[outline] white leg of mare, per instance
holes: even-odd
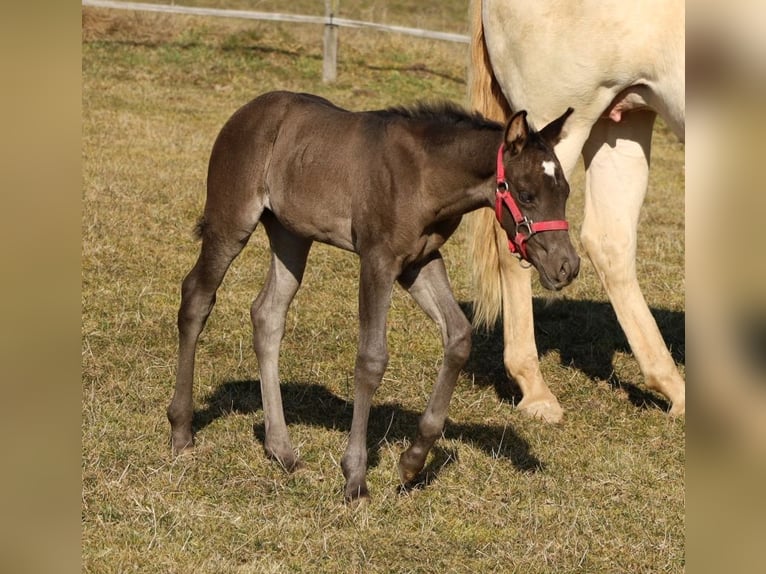
[[[636,244],[639,213],[647,190],[651,139],[656,113],[644,110],[626,113],[619,123],[603,118],[596,123],[583,149],[586,171],[585,214],[582,231],[582,243],[602,282],[641,369],[648,387],[661,393],[672,402],[671,414],[683,415],[685,407],[685,385],[670,354],[640,289],[636,273]]]

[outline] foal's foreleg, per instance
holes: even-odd
[[[420,419],[417,437],[409,448],[401,455],[399,465],[400,477],[405,484],[412,481],[423,468],[429,451],[442,432],[452,394],[460,371],[468,359],[471,347],[471,326],[453,296],[441,255],[437,253],[433,258],[421,267],[407,270],[399,279],[401,285],[406,289],[425,312],[440,327],[444,348],[444,359],[426,409]]]
[[[344,494],[347,501],[369,497],[366,481],[367,453],[367,432],[369,415],[373,396],[379,386],[388,363],[388,357],[386,335],[386,319],[390,304],[393,285],[397,273],[393,272],[394,264],[387,265],[383,257],[363,256],[361,262],[359,294],[359,342],[354,374],[354,396],[352,424],[347,447],[342,459],[341,464],[346,482]]]
[[[302,280],[306,262],[312,241],[291,234],[269,212],[265,212],[262,221],[269,237],[272,253],[271,263],[264,286],[250,308],[253,327],[253,344],[260,368],[265,434],[264,448],[268,456],[275,458],[288,472],[296,467],[297,461],[289,437],[282,405],[278,367],[279,350],[284,333],[286,314]]]

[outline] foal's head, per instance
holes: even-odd
[[[498,153],[498,185],[496,205],[496,215],[508,238],[511,251],[532,264],[538,270],[542,286],[552,290],[558,290],[569,284],[579,273],[580,260],[569,239],[568,226],[565,220],[565,207],[569,192],[569,187],[553,148],[560,139],[564,123],[573,110],[569,108],[565,113],[538,132],[529,128],[524,111],[518,112],[512,117],[505,130],[504,143]]]

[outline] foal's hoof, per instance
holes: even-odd
[[[558,402],[555,398],[540,399],[529,401],[525,398],[518,404],[517,408],[524,414],[532,418],[542,420],[543,422],[556,424],[562,422],[564,411]]]
[[[300,459],[294,458],[289,461],[284,461],[277,459],[275,459],[278,464],[282,467],[284,471],[290,474],[298,472],[304,468],[303,462]]]
[[[365,483],[359,485],[353,486],[347,484],[344,490],[344,499],[346,503],[354,507],[365,506],[369,502],[370,496],[369,491]]]
[[[346,506],[350,509],[355,511],[358,510],[363,509],[368,507],[371,499],[369,495],[348,499],[347,497],[345,500]]]
[[[292,473],[297,471],[303,468],[303,464],[298,457],[293,454],[285,455],[281,456],[267,450],[266,451],[266,455],[280,465],[285,472]]]
[[[172,455],[176,457],[191,453],[194,449],[194,441],[191,435],[185,434],[181,436],[177,436],[173,435],[171,438],[171,443]]]
[[[405,450],[401,455],[399,460],[398,469],[401,484],[406,487],[412,485],[420,476],[420,474],[424,466],[424,461],[417,460],[411,455],[409,450]]]
[[[194,453],[195,449],[193,444],[191,444],[178,449],[173,446],[172,453],[173,457],[176,458],[190,456]]]
[[[399,474],[401,483],[406,486],[411,484],[417,479],[419,475],[419,471],[415,471],[410,469],[405,469],[400,464],[399,469]]]

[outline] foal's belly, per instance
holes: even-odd
[[[350,251],[354,251],[353,235],[350,217],[346,217],[342,214],[334,213],[315,204],[298,206],[294,205],[289,207],[272,202],[271,210],[283,226],[292,233],[301,237],[307,238]]]
[[[299,236],[335,246],[353,252],[352,215],[352,195],[347,188],[348,184],[340,181],[339,174],[328,173],[316,174],[302,166],[293,165],[276,173],[267,179],[267,206],[286,229]]]

